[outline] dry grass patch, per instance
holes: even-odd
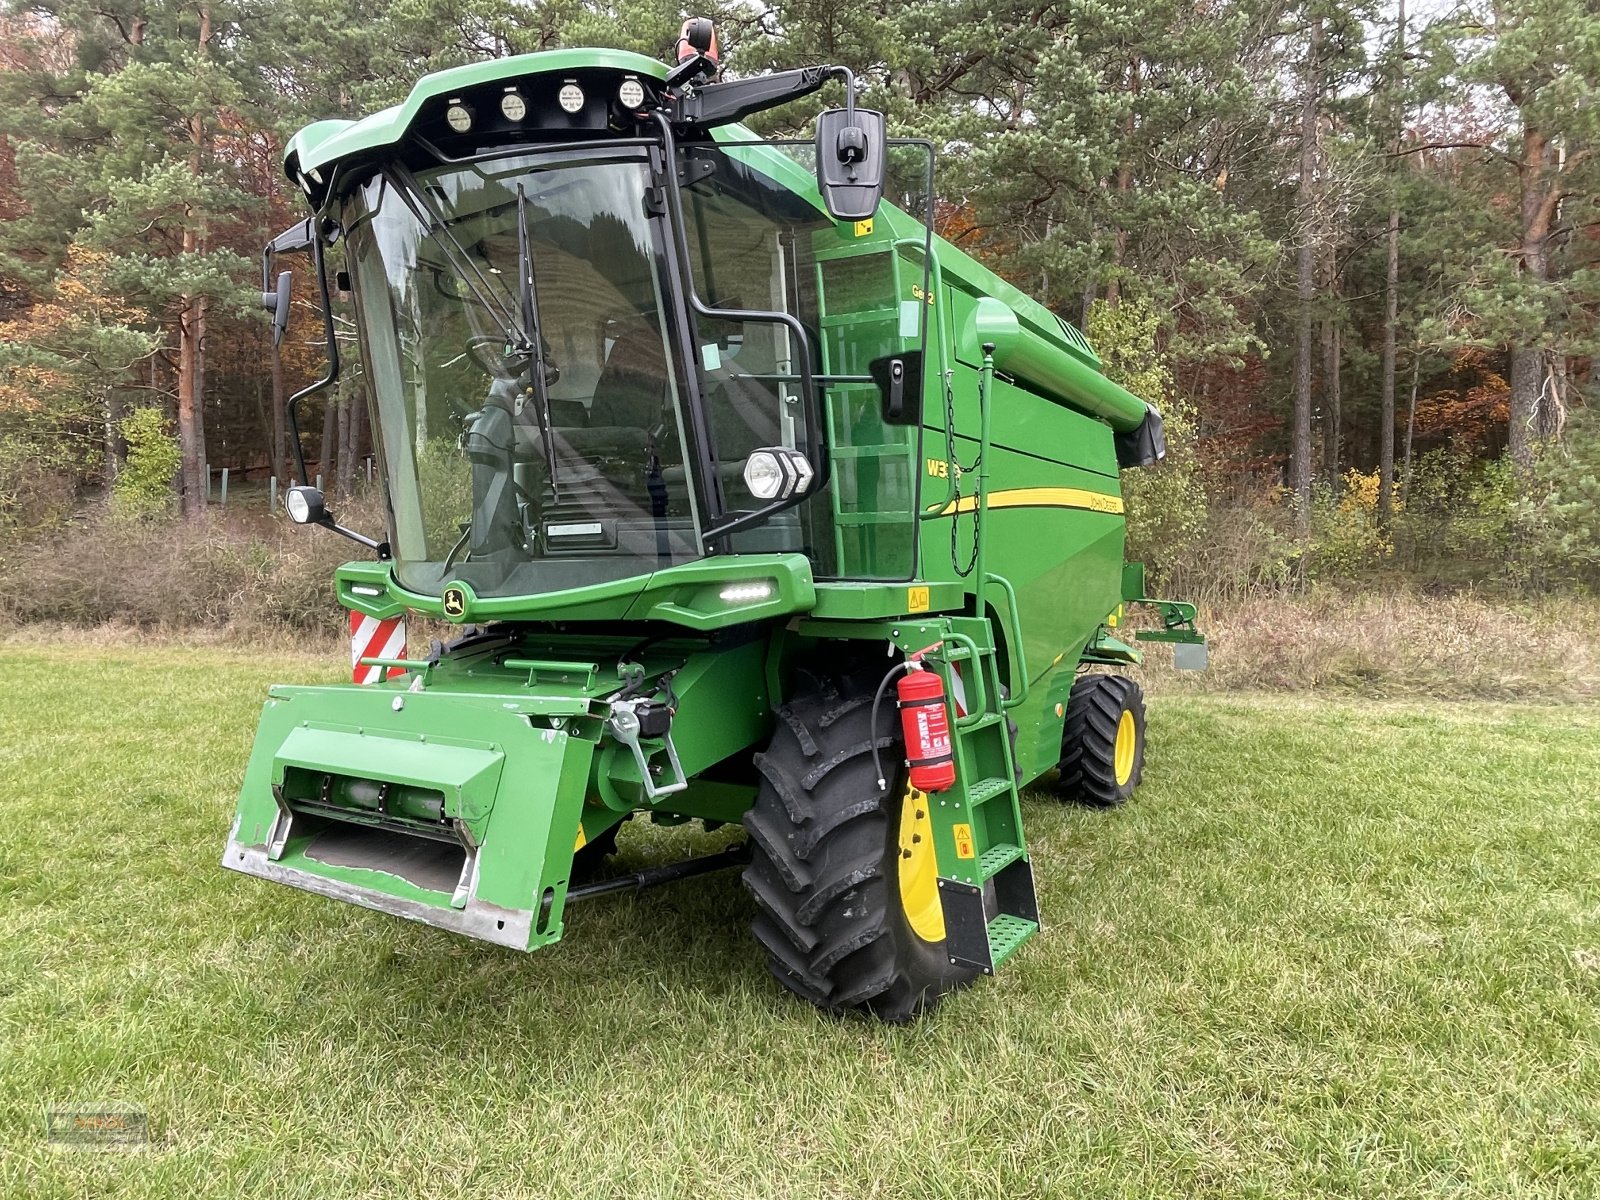
[[[1413,594],[1345,594],[1321,592],[1302,597],[1271,596],[1202,606],[1201,626],[1212,640],[1211,670],[1199,675],[1171,671],[1169,654],[1158,648],[1150,653],[1146,673],[1159,688],[1203,690],[1335,691],[1373,697],[1421,696],[1442,699],[1471,698],[1556,703],[1600,697],[1600,601],[1565,597],[1518,601],[1463,594],[1442,597]]]

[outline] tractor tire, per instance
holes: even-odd
[[[1062,798],[1101,808],[1123,805],[1133,794],[1142,776],[1145,741],[1145,710],[1140,685],[1127,677],[1102,673],[1082,674],[1073,684],[1066,711],[1057,791]]]
[[[882,701],[875,738],[871,713],[876,678],[824,681],[779,710],[777,728],[767,749],[753,758],[762,778],[754,805],[743,818],[753,855],[742,877],[759,910],[752,931],[768,955],[770,971],[790,991],[825,1011],[865,1013],[891,1023],[907,1022],[934,1007],[944,994],[975,979],[977,970],[952,965],[946,949],[926,796],[908,786],[893,690]],[[890,786],[880,793],[871,758],[875,740]]]

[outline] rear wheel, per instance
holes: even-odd
[[[947,953],[927,797],[907,784],[892,695],[882,705],[875,737],[871,722],[872,693],[877,679],[822,683],[779,711],[779,723],[767,750],[754,758],[762,778],[755,803],[742,822],[751,837],[752,859],[742,876],[759,909],[752,931],[767,953],[772,974],[787,988],[817,1006],[832,1011],[858,1010],[892,1022],[908,1021],[934,1006],[945,993],[974,979],[977,970],[952,966]],[[875,741],[891,782],[887,794],[879,792],[871,757]]]
[[[1131,797],[1141,778],[1145,743],[1145,710],[1140,686],[1130,678],[1095,672],[1081,676],[1073,684],[1066,712],[1058,789],[1063,798],[1101,807],[1120,806]]]

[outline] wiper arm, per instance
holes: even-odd
[[[468,251],[463,247],[409,170],[401,164],[391,163],[381,172],[413,214],[436,239],[456,272],[478,303],[495,322],[508,345],[523,349],[528,343],[528,336],[502,304],[490,297],[492,286]]]
[[[447,555],[439,575],[441,581],[449,575],[458,555],[472,534],[472,526],[470,521],[463,526],[461,535]]]
[[[517,185],[517,203],[519,295],[523,329],[533,362],[531,383],[540,430],[545,449],[547,473],[553,497],[559,501],[558,461],[555,448],[542,337],[539,325],[536,284],[529,240],[526,192],[520,181]]]

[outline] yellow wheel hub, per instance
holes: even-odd
[[[927,795],[908,784],[901,808],[898,842],[898,883],[902,909],[912,930],[925,942],[942,942],[947,935],[937,884],[937,868]]]
[[[1118,722],[1114,751],[1114,767],[1116,782],[1119,787],[1127,785],[1132,776],[1137,745],[1137,730],[1132,710],[1124,710]]]

